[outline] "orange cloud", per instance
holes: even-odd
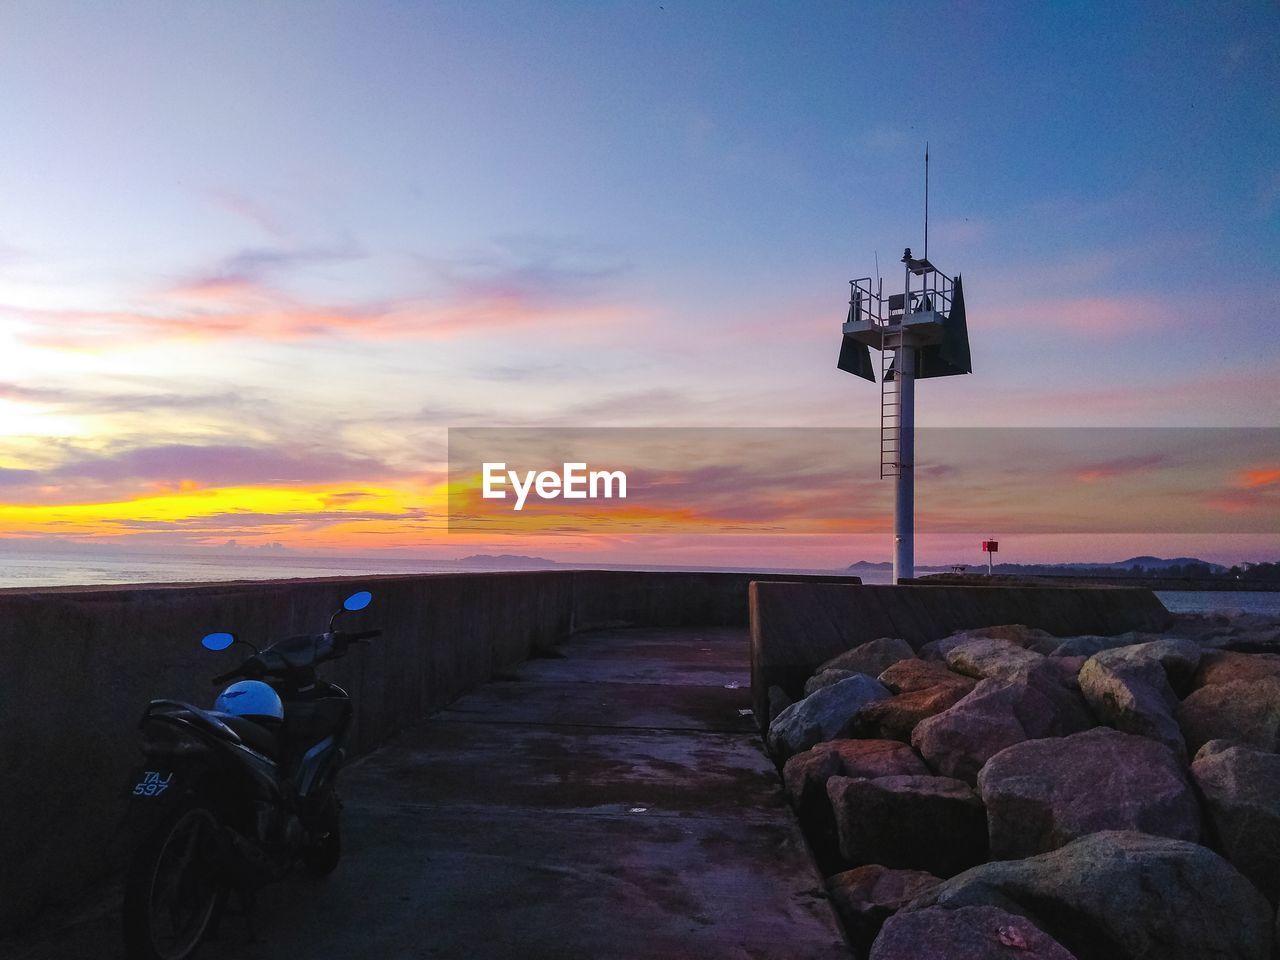
[[[1280,482],[1280,468],[1272,467],[1247,469],[1241,474],[1238,482],[1240,486],[1247,488],[1255,488],[1269,486]]]

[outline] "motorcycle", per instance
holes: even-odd
[[[341,855],[340,802],[335,787],[352,715],[351,698],[341,687],[316,677],[316,665],[345,656],[352,644],[367,643],[382,631],[343,632],[335,629],[342,614],[364,610],[373,598],[367,590],[348,596],[323,633],[290,637],[261,649],[227,632],[209,633],[200,643],[213,652],[246,645],[254,653],[233,669],[212,679],[215,686],[233,681],[219,694],[212,711],[172,699],[151,700],[141,719],[143,763],[131,781],[130,817],[143,836],[124,879],[123,929],[128,956],[134,960],[185,960],[216,933],[230,893],[236,894],[251,925],[254,891],[302,864],[312,875],[325,876],[337,866]]]

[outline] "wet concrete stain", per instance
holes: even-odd
[[[262,892],[256,942],[234,918],[227,921],[222,939],[201,954],[226,960],[278,960],[280,956],[365,960],[507,960],[664,960],[695,957],[770,960],[849,958],[812,861],[749,715],[748,645],[745,630],[609,630],[575,637],[551,657],[528,662],[502,682],[491,682],[344,771],[345,860],[327,881],[316,883],[299,875]],[[5,949],[14,960],[121,956],[115,907],[107,902],[71,926]]]

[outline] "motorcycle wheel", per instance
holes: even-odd
[[[313,876],[322,877],[331,873],[339,863],[341,856],[340,805],[335,792],[330,791],[325,802],[322,818],[323,830],[317,834],[302,854],[302,863]]]
[[[221,898],[223,885],[216,862],[220,828],[216,815],[202,806],[189,806],[180,810],[146,840],[134,858],[126,877],[123,914],[125,943],[130,960],[185,960],[195,953],[210,925]]]

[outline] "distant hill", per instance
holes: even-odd
[[[1118,568],[1127,569],[1137,566],[1147,569],[1163,569],[1174,566],[1201,566],[1210,568],[1214,572],[1224,572],[1226,567],[1196,558],[1183,557],[1166,559],[1149,556],[1140,556],[1106,565]]]
[[[1121,561],[1110,561],[1031,564],[995,563],[994,571],[1013,574],[1052,573],[1073,573],[1089,571],[1104,571],[1127,572],[1139,570],[1152,574],[1162,571],[1176,570],[1178,575],[1186,575],[1193,570],[1217,574],[1226,572],[1226,567],[1195,558],[1182,557],[1174,558],[1160,558],[1152,556],[1140,556]],[[845,568],[850,572],[892,570],[892,564],[888,562],[870,562],[865,560],[856,562]],[[951,569],[951,565],[917,565],[916,569],[920,571],[946,571]],[[965,565],[977,568],[986,564],[978,562],[971,562]]]

